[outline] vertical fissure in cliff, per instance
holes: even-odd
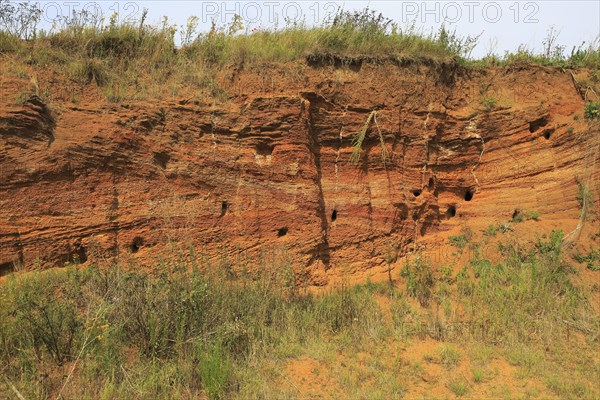
[[[309,105],[307,111],[307,127],[308,145],[314,161],[316,172],[315,182],[318,190],[318,208],[317,212],[320,220],[321,236],[320,241],[314,250],[313,256],[309,262],[311,265],[316,258],[322,261],[326,268],[330,268],[330,251],[328,239],[328,223],[322,181],[321,152],[321,146],[315,129],[314,114],[317,108],[314,103],[310,98],[305,98]]]

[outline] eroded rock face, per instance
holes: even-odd
[[[29,268],[36,263],[58,266],[68,261],[92,262],[99,257],[137,260],[142,266],[178,248],[189,258],[190,245],[207,260],[251,258],[274,249],[285,249],[298,272],[302,272],[315,284],[325,284],[330,277],[361,272],[393,260],[420,246],[435,242],[460,225],[486,226],[493,221],[509,219],[516,208],[537,209],[551,225],[569,232],[579,223],[576,176],[596,183],[599,179],[598,133],[582,121],[574,121],[573,116],[582,113],[583,101],[568,73],[544,69],[469,71],[449,67],[362,63],[357,69],[332,66],[305,67],[295,74],[287,74],[292,67],[270,67],[271,79],[265,84],[265,70],[248,70],[223,79],[231,101],[212,105],[175,100],[156,102],[67,104],[55,118],[39,98],[17,107],[5,97],[0,114],[0,264],[7,271],[14,262]],[[366,122],[372,115],[357,163],[350,163],[354,136]]]

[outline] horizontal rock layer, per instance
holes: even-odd
[[[315,284],[324,284],[333,276],[357,273],[392,262],[407,252],[436,242],[461,226],[483,227],[492,222],[509,220],[516,209],[537,210],[551,226],[570,232],[579,224],[578,181],[599,182],[598,130],[573,116],[582,115],[584,102],[568,72],[532,67],[519,70],[464,70],[454,65],[408,65],[365,63],[351,69],[333,65],[310,66],[291,64],[224,73],[220,80],[230,100],[211,104],[180,99],[114,104],[99,102],[64,103],[59,113],[36,96],[20,107],[4,96],[0,113],[0,265],[5,273],[16,266],[61,265],[68,261],[93,262],[96,258],[128,260],[147,266],[161,255],[183,254],[190,260],[190,249],[215,264],[240,268],[241,261],[282,250],[295,268]],[[356,132],[367,128],[357,163],[351,162]]]

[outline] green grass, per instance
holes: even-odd
[[[520,210],[515,212],[510,222],[515,223],[520,223],[529,220],[539,221],[540,219],[540,213],[534,210],[522,211],[521,212]]]
[[[484,380],[484,373],[482,369],[478,368],[472,370],[472,378],[475,383],[482,383]]]
[[[469,384],[463,379],[453,379],[448,382],[448,389],[453,392],[456,396],[461,397],[467,395],[469,391]]]
[[[418,254],[412,263],[407,261],[400,275],[406,279],[406,292],[412,297],[417,299],[421,305],[425,307],[428,306],[432,296],[432,290],[435,283],[431,267],[430,260],[427,259]]]
[[[441,346],[438,351],[440,362],[444,367],[448,369],[452,369],[456,367],[459,363],[460,359],[460,355],[458,351],[454,346],[446,344]]]
[[[468,243],[468,238],[464,235],[457,235],[453,236],[449,236],[449,244],[459,249],[464,249]]]
[[[355,12],[339,11],[333,18],[315,26],[308,26],[301,23],[289,23],[283,27],[247,32],[239,16],[223,26],[214,24],[208,32],[197,32],[198,18],[191,17],[185,28],[172,24],[166,18],[159,24],[148,24],[145,12],[138,21],[118,24],[116,15],[104,27],[88,15],[78,12],[61,28],[50,33],[35,30],[40,17],[33,4],[31,10],[4,9],[5,17],[27,26],[26,30],[0,30],[0,55],[13,55],[25,65],[61,70],[74,80],[82,84],[95,83],[104,90],[108,101],[117,101],[171,96],[194,91],[200,99],[226,100],[228,96],[215,82],[218,71],[233,66],[246,66],[297,61],[307,61],[317,64],[351,65],[367,60],[381,61],[386,60],[421,63],[446,63],[464,67],[512,66],[516,64],[531,63],[563,67],[600,67],[600,47],[597,42],[574,49],[570,56],[555,51],[539,57],[524,48],[503,57],[487,57],[481,60],[471,60],[469,56],[479,37],[462,37],[444,27],[435,32],[418,31],[413,24],[404,27],[368,8]],[[485,92],[481,103],[486,110],[493,110],[498,101]],[[596,118],[597,104],[587,103],[585,118]],[[18,31],[27,32],[27,40],[18,35]]]
[[[600,271],[600,248],[591,248],[587,254],[576,253],[573,257],[577,262],[582,263],[586,263],[587,268],[592,271]]]
[[[199,262],[202,272],[174,261],[159,266],[154,274],[111,266],[83,268],[73,264],[65,268],[9,276],[0,287],[0,371],[25,398],[47,398],[61,392],[65,398],[196,398],[204,394],[210,399],[296,397],[301,394],[283,383],[289,379],[281,367],[290,358],[312,357],[339,378],[327,389],[351,397],[374,393],[383,398],[397,397],[407,391],[411,381],[394,382],[391,377],[418,375],[402,353],[390,355],[389,344],[406,337],[411,341],[429,337],[440,344],[427,358],[450,371],[461,365],[463,359],[472,359],[474,383],[491,381],[490,373],[480,367],[501,356],[517,368],[518,376],[538,378],[547,384],[548,389],[562,396],[598,395],[588,355],[596,345],[600,319],[589,303],[587,292],[571,281],[572,270],[561,257],[562,232],[555,232],[531,245],[505,244],[503,259],[497,263],[481,258],[474,259],[453,279],[433,274],[431,261],[418,254],[401,272],[407,283],[404,290],[374,283],[351,287],[345,285],[316,296],[298,286],[288,260],[275,265],[256,259],[257,270],[233,280],[221,267]],[[458,396],[470,395],[472,389],[466,381],[452,379],[447,388]],[[390,322],[385,319],[376,296],[389,296]],[[576,353],[568,344],[575,331],[581,338]],[[566,359],[575,367],[561,374],[560,363]],[[369,354],[363,363],[351,357],[359,352]],[[347,354],[345,366],[341,366],[338,357]],[[450,312],[441,312],[445,304],[451,304]]]
[[[496,236],[497,229],[495,225],[491,224],[483,231],[483,233],[485,236],[494,237]]]
[[[193,271],[188,273],[174,267],[156,277],[115,267],[82,269],[72,265],[65,269],[30,273],[17,278],[12,276],[0,288],[0,357],[3,362],[2,372],[8,375],[26,397],[53,392],[63,382],[61,374],[55,381],[33,381],[35,374],[61,370],[67,365],[78,363],[83,367],[70,389],[79,397],[87,394],[93,397],[104,391],[111,393],[110,398],[120,397],[133,398],[164,397],[179,393],[203,393],[212,399],[229,397],[236,390],[235,378],[252,364],[275,354],[295,353],[289,349],[317,340],[340,336],[354,343],[381,335],[381,314],[373,298],[373,291],[366,287],[343,288],[319,297],[300,293],[290,284],[285,265],[279,271],[261,274],[234,283],[223,277]],[[138,354],[128,362],[125,354]]]

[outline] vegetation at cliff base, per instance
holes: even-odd
[[[343,285],[321,294],[310,294],[296,278],[289,259],[257,263],[256,273],[238,271],[234,280],[226,267],[197,262],[193,268],[176,260],[159,266],[160,273],[151,274],[114,265],[84,267],[72,264],[65,268],[12,275],[0,285],[0,356],[2,360],[0,392],[17,393],[26,398],[100,398],[104,399],[187,398],[294,398],[305,393],[288,382],[295,377],[286,367],[310,358],[338,377],[329,381],[327,390],[346,398],[367,397],[391,398],[404,396],[412,386],[422,384],[424,365],[439,363],[447,372],[442,385],[457,396],[476,393],[478,384],[499,388],[504,382],[485,366],[494,360],[506,360],[519,374],[523,388],[527,382],[539,381],[538,395],[549,394],[565,398],[592,398],[600,395],[597,384],[600,366],[594,358],[600,334],[600,317],[588,300],[589,293],[573,283],[574,271],[561,256],[562,232],[555,232],[531,246],[507,243],[502,246],[504,258],[496,263],[476,255],[457,274],[444,267],[437,272],[422,254],[407,260],[401,274],[395,273],[395,284]],[[411,363],[411,345],[433,340],[438,349]],[[378,358],[378,366],[371,369],[353,359],[358,352]],[[473,366],[473,374],[466,375],[462,369],[467,358]],[[359,377],[366,373],[373,379],[364,380]],[[577,337],[577,346],[570,345]]]

